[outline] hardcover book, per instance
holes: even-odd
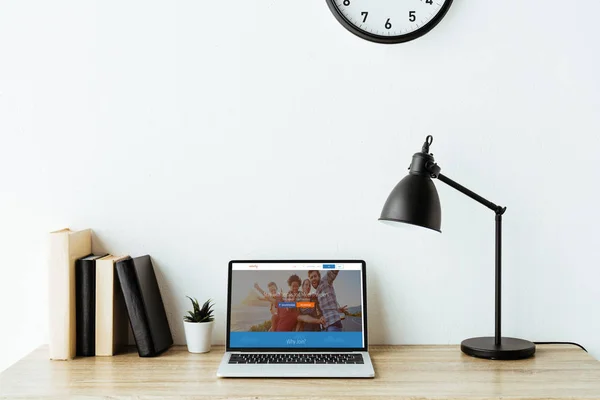
[[[76,356],[95,356],[95,319],[96,297],[96,260],[104,256],[89,255],[76,261],[75,269],[76,271]]]
[[[129,322],[127,316],[127,312],[122,292],[120,288],[115,270],[115,263],[127,258],[127,256],[116,256],[108,255],[100,259],[96,260],[96,291],[95,352],[96,356],[111,356],[123,351],[128,341],[128,334]]]
[[[130,323],[140,357],[150,357],[158,355],[174,344],[162,298],[149,254],[136,258],[127,258],[116,263],[116,270],[124,298]]]
[[[48,291],[49,319],[49,351],[50,359],[57,360],[68,360],[74,358],[76,354],[76,291],[75,264],[76,260],[91,253],[91,230],[72,231],[68,228],[50,233],[48,261],[49,283]]]

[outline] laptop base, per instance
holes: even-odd
[[[258,378],[270,377],[277,378],[374,378],[374,370],[368,352],[357,352],[349,354],[359,353],[363,356],[364,364],[229,364],[229,358],[233,352],[226,352],[223,357],[217,372],[217,377]]]

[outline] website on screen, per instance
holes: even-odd
[[[263,263],[257,264],[233,263],[232,268],[230,338],[230,348],[363,348],[363,300],[361,263]]]

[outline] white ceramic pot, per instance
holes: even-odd
[[[184,327],[188,351],[192,353],[202,353],[209,352],[211,348],[212,330],[213,332],[214,321],[197,323],[184,321]]]

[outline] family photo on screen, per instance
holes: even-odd
[[[247,332],[349,332],[362,330],[362,310],[361,275],[360,271],[320,270],[233,271],[231,331]]]

